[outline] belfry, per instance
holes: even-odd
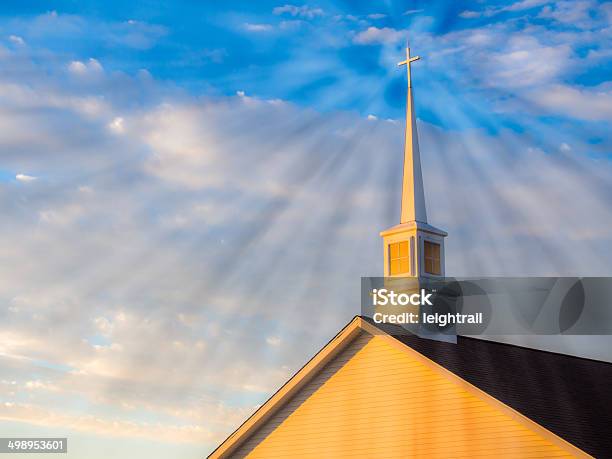
[[[399,224],[381,232],[384,248],[384,277],[410,277],[416,280],[441,277],[445,275],[444,260],[444,239],[448,234],[444,231],[428,224],[420,157],[417,126],[414,107],[414,100],[411,79],[411,63],[421,58],[418,56],[410,57],[410,48],[406,48],[406,59],[397,65],[407,67],[407,78],[406,117],[402,192],[400,222]]]

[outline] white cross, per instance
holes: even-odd
[[[399,66],[406,65],[407,69],[407,77],[408,87],[411,88],[411,68],[410,64],[415,61],[421,59],[419,58],[421,57],[417,56],[411,58],[410,55],[410,48],[406,48],[406,60],[402,61],[397,64]]]

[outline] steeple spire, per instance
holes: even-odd
[[[410,277],[419,281],[414,285],[418,286],[421,279],[439,277],[444,276],[444,239],[448,234],[444,231],[434,227],[427,222],[417,129],[414,107],[411,79],[411,63],[419,59],[419,56],[411,57],[409,48],[406,48],[406,60],[398,63],[399,66],[406,65],[407,71],[407,99],[402,198],[401,216],[399,224],[380,233],[383,239],[384,249],[384,277]]]
[[[406,48],[406,60],[398,63],[398,66],[406,65],[407,75],[406,127],[405,128],[405,140],[402,197],[401,212],[400,223],[406,223],[415,221],[427,223],[423,181],[421,168],[420,157],[416,119],[414,111],[414,105],[411,80],[411,63],[421,58],[418,56],[410,57],[410,48]]]

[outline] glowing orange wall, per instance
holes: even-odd
[[[484,397],[433,368],[423,356],[397,348],[382,337],[362,333],[241,446],[231,457],[291,458],[352,457],[358,458],[373,457],[396,458],[408,457],[439,458],[458,457],[472,458],[481,457],[572,457],[568,449],[540,431],[512,415],[507,407]]]

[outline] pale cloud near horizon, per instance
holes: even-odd
[[[145,422],[137,422],[120,419],[106,419],[88,414],[72,415],[57,409],[44,409],[35,405],[9,402],[5,402],[0,411],[0,420],[6,420],[26,422],[43,427],[57,429],[60,425],[62,429],[70,429],[78,432],[93,433],[110,437],[119,437],[140,438],[165,442],[176,443],[186,442],[191,443],[217,442],[223,439],[219,436],[207,431],[200,425],[179,425]],[[248,414],[248,410],[244,410],[231,422],[235,423]]]
[[[110,438],[124,436],[201,444],[204,453],[242,421],[359,310],[359,276],[380,274],[382,260],[378,231],[398,222],[402,124],[349,113],[320,113],[285,102],[239,93],[236,97],[194,98],[154,81],[144,72],[128,75],[105,72],[104,63],[83,58],[62,62],[55,76],[42,71],[56,61],[38,63],[28,78],[17,77],[23,61],[11,51],[1,59],[13,72],[0,76],[0,152],[12,179],[0,182],[0,252],[6,261],[0,268],[0,361],[1,419],[86,432]],[[532,137],[505,130],[494,136],[481,130],[447,131],[423,121],[419,125],[430,221],[449,231],[446,268],[453,275],[612,275],[610,159],[585,154],[589,147],[583,139],[558,131],[553,152],[535,148]],[[531,77],[554,91],[533,100],[552,111],[568,111],[577,118],[610,120],[607,85],[589,91],[557,85],[556,79],[569,55],[560,44],[510,40],[499,49],[498,59],[518,53],[550,59],[550,68]],[[364,40],[396,40],[398,31],[377,31]],[[479,53],[497,47],[481,29]],[[500,85],[512,86],[513,77],[500,67]],[[520,66],[515,75],[529,75],[529,66]],[[82,82],[89,71],[97,76]]]

